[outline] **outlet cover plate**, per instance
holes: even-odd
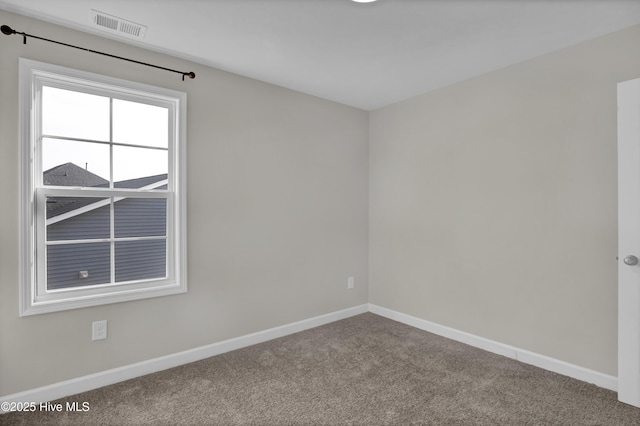
[[[103,320],[99,321],[96,321],[92,323],[92,339],[93,341],[106,339],[107,337],[107,320]]]
[[[355,284],[355,277],[348,277],[348,281],[347,286],[348,289],[353,289]]]

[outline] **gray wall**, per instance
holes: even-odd
[[[181,76],[30,39],[26,47],[19,36],[0,38],[0,193],[3,201],[0,216],[0,395],[6,395],[200,346],[366,303],[368,274],[368,113],[366,112],[185,61],[0,11],[0,22],[18,30],[177,69],[194,70],[198,78],[181,82]],[[18,314],[18,57],[33,59],[188,92],[188,260],[189,290],[186,294],[20,318]],[[109,320],[109,339],[91,343],[91,321]],[[356,289],[347,290],[348,276],[356,276]]]
[[[616,83],[640,77],[640,25],[620,32],[552,53],[381,109],[370,114],[370,302],[394,310],[608,374],[617,375],[617,247]]]

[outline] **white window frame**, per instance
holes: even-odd
[[[186,192],[186,93],[26,59],[20,58],[20,166],[20,316],[38,314],[182,293],[187,292]],[[169,161],[167,190],[132,189],[52,187],[43,185],[42,173],[41,142],[42,137],[40,112],[43,85],[74,90],[122,99],[154,104],[169,108]],[[46,246],[44,229],[46,221],[43,205],[46,195],[77,195],[97,197],[113,197],[114,202],[121,196],[167,198],[167,278],[133,281],[113,284],[50,290],[46,289]]]

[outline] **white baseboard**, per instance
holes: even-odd
[[[214,356],[260,343],[364,313],[368,311],[368,304],[362,305],[342,310],[258,332],[177,353],[152,359],[129,365],[96,373],[14,394],[0,397],[0,402],[31,402],[39,404],[134,378]],[[5,412],[1,408],[0,413]]]
[[[369,311],[373,313],[414,327],[457,341],[528,364],[602,387],[617,392],[618,384],[617,377],[598,372],[553,358],[491,340],[415,317],[375,305],[369,303]]]
[[[369,312],[454,340],[494,353],[611,390],[617,392],[618,378],[535,353],[474,335],[372,304],[365,304],[239,337],[173,354],[45,386],[1,397],[0,402],[32,402],[37,404],[50,401],[178,366],[260,343],[364,313]]]

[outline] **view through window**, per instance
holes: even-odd
[[[88,188],[117,188],[155,190],[166,190],[168,181],[168,153],[169,117],[168,108],[45,86],[42,91],[42,143],[43,185],[82,188],[79,192],[84,192]],[[64,196],[46,195],[46,271],[47,290],[166,277],[167,198],[141,198],[125,194],[119,197],[117,193],[110,197]]]

